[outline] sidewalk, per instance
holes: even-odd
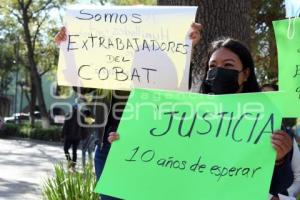
[[[62,161],[66,158],[64,157],[62,144],[56,143],[49,143],[35,140],[7,139],[0,139],[0,200],[41,200],[42,198],[41,190],[43,182],[48,175],[53,173],[53,165]],[[78,149],[78,160],[80,161],[81,157],[81,153]]]

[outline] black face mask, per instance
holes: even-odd
[[[220,67],[214,67],[214,68],[208,71],[206,80],[203,83],[203,92],[207,94],[209,93],[218,94],[229,94],[236,93],[240,87],[238,81],[238,76],[240,72],[237,70],[231,69],[227,69]]]

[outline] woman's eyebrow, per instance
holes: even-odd
[[[229,62],[227,61],[235,62],[235,60],[233,59],[226,59],[222,61],[225,62]]]

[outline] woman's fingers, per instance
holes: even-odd
[[[66,28],[64,27],[63,26],[57,34],[56,34],[55,38],[55,42],[59,45],[59,44],[67,39]]]
[[[275,132],[272,136],[272,138],[274,141],[278,141],[284,149],[289,150],[291,150],[293,143],[292,145],[292,140],[290,136],[285,132],[281,131],[279,131]]]
[[[276,151],[277,155],[276,153],[277,157],[276,155],[276,160],[280,160],[282,157],[284,150],[281,145],[279,141],[272,141],[272,145]]]
[[[279,200],[279,198],[278,197],[274,197],[274,196],[270,199],[273,200]]]
[[[200,33],[202,29],[202,25],[198,23],[194,23],[196,22],[192,23],[191,28],[191,30],[189,36],[192,41],[192,45],[193,47],[197,44],[198,44],[201,38],[201,34]]]
[[[108,141],[111,143],[119,139],[119,134],[115,132],[110,132],[109,134]]]
[[[191,26],[193,29],[200,31],[202,29],[202,25],[199,23],[193,22]]]
[[[272,144],[275,149],[277,153],[277,161],[285,157],[288,152],[292,149],[293,143],[291,138],[286,132],[282,131],[277,131],[272,134]]]

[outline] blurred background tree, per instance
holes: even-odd
[[[204,28],[202,41],[200,43],[197,48],[195,59],[196,64],[194,69],[192,69],[193,73],[194,90],[199,90],[202,81],[207,54],[208,45],[212,41],[223,36],[227,37],[228,36],[242,41],[247,44],[251,51],[255,61],[257,74],[260,83],[276,82],[278,73],[276,43],[272,25],[272,21],[276,20],[283,19],[285,11],[283,0],[221,0],[207,0],[203,1],[193,0],[158,0],[158,5],[181,5],[198,6],[198,11],[195,21],[203,24]]]
[[[250,18],[251,2],[248,0],[224,0],[220,1],[216,0],[206,0],[202,1],[192,0],[158,0],[158,5],[181,5],[198,6],[198,10],[195,21],[201,23],[204,28],[202,34],[202,39],[197,47],[197,51],[195,52],[194,61],[196,63],[191,70],[193,74],[193,90],[199,91],[205,71],[205,67],[208,52],[209,44],[216,39],[222,37],[232,37],[238,39],[242,41],[249,46],[250,42]]]
[[[285,18],[285,9],[283,0],[251,0],[252,5],[251,14],[251,48],[253,56],[255,60],[258,78],[261,84],[277,82],[278,78],[278,72],[277,51],[274,30],[272,25],[272,21],[283,19]]]
[[[17,53],[24,61],[24,65],[23,65],[30,87],[30,109],[32,124],[34,123],[34,113],[36,102],[37,101],[39,106],[39,110],[41,114],[42,122],[44,128],[49,127],[50,121],[43,93],[41,76],[53,66],[57,61],[57,52],[52,50],[56,47],[53,41],[54,32],[58,31],[55,19],[50,17],[51,12],[58,10],[64,5],[65,1],[57,0],[41,0],[37,1],[29,0],[7,0],[2,2],[0,8],[2,21],[8,21],[11,23],[5,23],[6,25],[5,29],[8,29],[15,33],[19,33],[16,37],[19,46],[25,46],[25,55]],[[53,34],[52,36],[47,35],[49,32]],[[44,62],[46,58],[48,62]],[[20,62],[16,64],[19,66]]]

